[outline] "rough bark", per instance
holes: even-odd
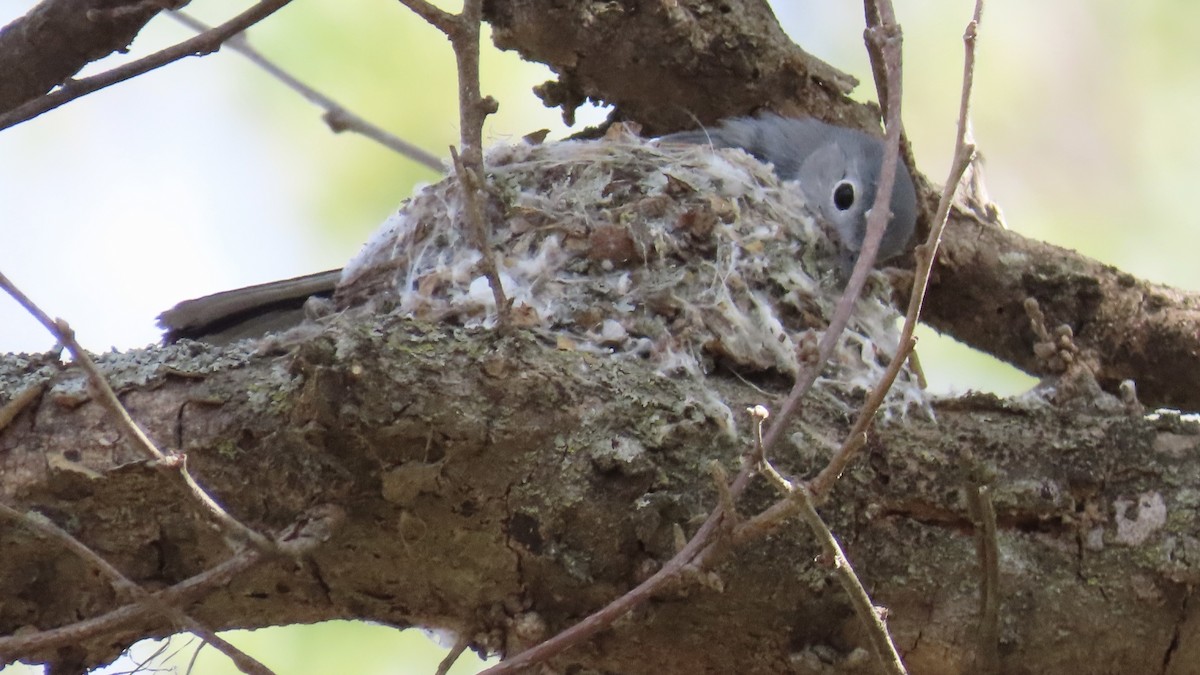
[[[343,317],[323,332],[261,347],[209,348],[188,344],[103,358],[127,405],[161,445],[186,451],[193,471],[237,517],[261,532],[285,526],[313,507],[335,504],[348,514],[336,537],[306,560],[266,562],[185,608],[214,627],[248,627],[351,617],[467,633],[481,648],[513,651],[569,624],[634,584],[674,552],[676,527],[689,533],[716,501],[706,463],[716,457],[731,466],[747,444],[746,428],[723,425],[723,410],[776,399],[779,383],[717,375],[701,381],[663,379],[641,363],[556,350],[524,336],[466,332],[383,317]],[[1200,617],[1193,589],[1200,578],[1197,513],[1198,431],[1172,416],[1146,420],[972,396],[937,407],[938,424],[913,419],[880,427],[824,511],[890,622],[907,663],[914,673],[965,673],[973,671],[978,580],[971,526],[960,494],[967,475],[988,474],[1000,514],[1003,672],[1200,673]],[[516,0],[489,7],[497,43],[555,67],[561,81],[543,89],[548,101],[572,106],[589,96],[607,101],[654,132],[688,127],[693,113],[703,122],[765,106],[867,128],[875,110],[848,101],[846,80],[785,41],[761,1],[592,2]],[[1003,230],[963,211],[954,217],[931,292],[928,319],[935,327],[1037,373],[1023,301],[1035,297],[1053,325],[1069,324],[1106,386],[1132,376],[1145,402],[1199,409],[1196,299]],[[0,402],[35,394],[0,431],[0,494],[6,503],[44,513],[149,589],[169,585],[211,568],[232,555],[171,477],[138,459],[89,396],[80,372],[55,362],[11,355],[0,361]],[[806,533],[792,527],[729,554],[715,576],[674,589],[588,646],[567,653],[554,664],[627,672],[851,672],[872,667],[857,625]],[[78,559],[7,521],[0,530],[0,635],[53,628],[120,606],[114,592]],[[781,468],[804,476],[824,463],[823,439],[839,439],[849,424],[845,405],[814,399],[778,459]],[[47,651],[0,656],[40,658],[69,669],[104,662],[136,638],[173,632],[170,625],[146,620]],[[750,513],[771,499],[760,484],[741,506]]]
[[[873,104],[857,104],[847,97],[851,81],[786,39],[763,0],[637,0],[615,3],[517,0],[491,3],[487,17],[493,24],[495,44],[552,67],[559,79],[538,89],[547,104],[563,106],[565,115],[589,98],[614,104],[614,118],[637,120],[651,133],[672,131],[766,108],[786,113],[806,113],[841,125],[878,129],[878,110]],[[1047,245],[998,228],[980,211],[959,211],[946,232],[924,319],[937,329],[1037,376],[1055,374],[1033,356],[1033,336],[1021,307],[1028,296],[1039,300],[1051,326],[1068,325],[1093,363],[1100,383],[1112,392],[1123,379],[1136,379],[1141,400],[1151,405],[1200,410],[1200,328],[1200,296],[1152,284],[1062,248]],[[907,159],[922,188],[927,219],[937,201],[935,186],[913,164]]]
[[[350,617],[468,633],[482,648],[511,650],[565,626],[627,589],[674,552],[675,528],[690,532],[716,500],[706,464],[715,458],[731,468],[748,443],[746,425],[727,429],[721,401],[734,410],[781,394],[727,375],[697,381],[664,379],[641,363],[554,349],[530,338],[418,325],[395,317],[341,317],[319,334],[223,351],[192,343],[103,357],[104,366],[133,414],[162,446],[184,450],[194,473],[232,513],[262,532],[280,528],[315,506],[339,505],[348,515],[336,536],[307,560],[267,562],[186,609],[215,628],[258,626]],[[961,493],[967,474],[991,473],[1000,523],[1004,672],[1199,672],[1200,626],[1192,589],[1200,578],[1194,487],[1200,480],[1198,429],[1179,420],[1069,413],[1034,401],[1022,404],[975,396],[937,407],[938,422],[910,419],[877,428],[865,459],[845,476],[825,513],[879,603],[888,607],[897,641],[913,673],[970,673],[979,583],[972,534]],[[5,401],[31,386],[45,388],[0,434],[0,491],[7,503],[43,512],[149,589],[175,584],[226,559],[231,549],[200,518],[172,475],[140,461],[86,392],[82,373],[55,362],[8,358],[0,374]],[[806,531],[793,523],[766,540],[730,552],[714,577],[674,589],[587,647],[571,651],[555,662],[617,672],[831,672],[831,668],[871,667],[859,628]],[[121,604],[79,559],[7,522],[0,529],[4,574],[0,583],[0,634],[60,626]],[[783,468],[803,475],[820,467],[833,440],[848,428],[845,403],[814,400],[777,458]],[[150,620],[49,653],[3,655],[96,665],[139,636],[168,634],[173,628]],[[760,483],[741,505],[749,513],[768,503],[771,491]]]
[[[44,0],[26,14],[0,29],[0,86],[0,112],[6,112],[66,82],[90,62],[103,58],[112,53],[125,51],[142,27],[163,9],[162,4],[132,0]]]
[[[1200,294],[1151,283],[1072,251],[1024,237],[961,213],[955,213],[927,298],[929,310],[924,319],[933,327],[1033,374],[1047,375],[1046,363],[1038,361],[1031,346],[1037,340],[1023,306],[1027,298],[1037,299],[1049,327],[1068,325],[1103,387],[1115,392],[1123,380],[1134,380],[1141,400],[1154,405],[1186,410],[1200,410],[1200,304]]]
[[[559,74],[559,81],[544,84],[537,92],[549,107],[561,106],[565,118],[572,119],[574,109],[590,98],[615,105],[620,119],[637,120],[653,135],[693,127],[697,121],[711,123],[735,113],[745,114],[765,105],[786,112],[807,112],[847,126],[869,127],[875,118],[869,110],[852,104],[846,95],[858,84],[853,78],[806,54],[785,35],[767,4],[761,0],[697,1],[670,3],[642,0],[618,3],[520,1],[485,3],[485,16],[493,28],[494,41],[501,49],[515,49],[528,59],[545,63]]]

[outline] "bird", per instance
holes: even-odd
[[[708,144],[714,148],[740,148],[761,161],[771,164],[780,179],[797,181],[806,199],[831,226],[841,242],[843,273],[853,266],[865,238],[867,213],[873,205],[884,152],[883,140],[858,130],[837,126],[809,117],[785,117],[768,112],[755,116],[730,119],[713,128],[679,132],[661,137],[660,142]],[[884,262],[907,251],[915,229],[917,213],[916,191],[910,174],[903,162],[898,162],[890,205],[891,215],[875,261]]]
[[[164,331],[163,342],[169,345],[185,338],[215,344],[226,344],[245,338],[256,337],[298,325],[305,317],[304,306],[311,298],[324,299],[331,298],[342,273],[340,268],[287,279],[273,281],[183,301],[158,316],[158,324]]]
[[[838,240],[840,272],[845,275],[857,259],[866,231],[866,216],[872,205],[883,155],[883,140],[861,131],[832,125],[810,117],[784,117],[770,112],[754,116],[729,119],[711,127],[660,136],[658,144],[707,145],[714,149],[738,148],[772,167],[779,179],[797,182],[805,200],[830,227]],[[313,301],[332,297],[344,272],[339,268],[313,274],[241,288],[182,302],[158,316],[167,345],[185,338],[221,345],[298,325],[306,316],[305,307]],[[890,206],[891,216],[876,260],[882,262],[906,252],[914,231],[917,210],[914,183],[905,165],[899,162]]]

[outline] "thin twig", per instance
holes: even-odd
[[[683,575],[687,570],[697,568],[702,557],[709,557],[716,548],[714,539],[724,515],[723,508],[717,506],[689,542],[656,573],[633,589],[618,597],[608,605],[549,639],[484,671],[482,675],[497,675],[520,672],[589,639],[647,600],[665,584]],[[748,485],[753,473],[754,464],[748,455],[729,490],[735,500]]]
[[[405,5],[427,22],[439,29],[448,36],[457,29],[457,23],[459,17],[443,10],[424,0],[399,0]],[[466,9],[464,5],[464,14]]]
[[[101,404],[114,418],[117,425],[133,443],[136,450],[162,467],[176,470],[195,499],[202,504],[209,515],[231,537],[267,551],[273,547],[268,539],[240,522],[226,511],[202,488],[198,485],[187,470],[185,457],[181,455],[167,456],[160,450],[131,417],[93,360],[77,341],[71,327],[63,319],[52,319],[0,271],[0,289],[4,290],[43,325],[69,352],[74,360],[86,374],[92,389]]]
[[[970,138],[970,106],[975,60],[975,43],[982,12],[983,0],[977,0],[973,17],[964,35],[964,68],[959,110],[955,152],[948,178],[943,188],[930,232],[925,242],[916,248],[916,269],[904,324],[898,341],[899,347],[884,375],[868,397],[846,442],[809,486],[817,505],[824,502],[837,479],[852,460],[861,446],[852,443],[852,436],[865,433],[889,388],[903,366],[906,357],[915,345],[914,332],[920,316],[934,261],[947,221],[950,209],[964,173],[975,153],[975,147]]]
[[[189,56],[202,56],[216,51],[224,41],[266,18],[288,4],[291,0],[263,0],[230,20],[211,30],[155,53],[129,63],[81,80],[71,80],[52,92],[31,100],[0,116],[0,130],[16,125],[98,90],[119,83]]]
[[[884,153],[874,202],[868,214],[866,234],[859,255],[847,284],[835,307],[834,313],[818,344],[817,355],[798,375],[791,391],[776,413],[776,419],[764,439],[764,447],[769,451],[784,433],[800,402],[812,387],[834,350],[853,313],[856,304],[875,261],[891,213],[890,206],[899,160],[899,144],[903,130],[900,113],[902,63],[900,46],[901,34],[889,5],[879,10],[884,22],[867,28],[867,43],[877,45],[877,50],[871,50],[872,62],[881,57],[887,77],[887,86],[879,92],[886,112]]]
[[[462,12],[459,18],[458,30],[447,33],[455,52],[458,75],[460,110],[460,131],[465,165],[483,176],[482,129],[486,117],[498,110],[498,103],[491,97],[481,96],[479,66],[480,54],[479,47],[482,16],[482,0],[464,0]]]
[[[456,58],[459,92],[460,133],[463,162],[469,168],[478,170],[482,176],[482,130],[484,119],[499,108],[494,98],[482,96],[480,91],[479,54],[480,27],[482,20],[482,0],[464,0],[460,15],[451,14],[434,6],[426,0],[399,0],[406,6],[444,33],[450,41]]]
[[[228,656],[242,672],[258,675],[274,675],[272,671],[260,662],[220,637],[213,631],[178,608],[168,605],[161,599],[142,588],[77,539],[60,528],[44,515],[33,512],[24,514],[0,502],[0,515],[55,540],[65,548],[87,562],[109,579],[119,592],[132,601],[146,605],[179,628],[185,629],[200,637]]]
[[[270,60],[252,46],[242,33],[227,39],[223,46],[240,54],[311,103],[324,110],[323,119],[333,132],[351,131],[364,136],[414,161],[439,173],[446,169],[438,157],[362,118],[324,94],[306,84]],[[206,24],[180,11],[170,11],[167,15],[194,30],[201,33],[212,29]]]
[[[479,64],[479,47],[482,17],[482,0],[464,0],[461,14],[449,14],[424,0],[399,0],[406,6],[444,33],[450,41],[456,60],[459,96],[461,161],[457,154],[452,159],[469,208],[474,210],[467,216],[483,260],[484,272],[497,305],[498,323],[502,328],[508,324],[508,302],[491,252],[490,239],[478,202],[478,194],[483,188],[484,168],[482,146],[482,130],[485,118],[499,108],[494,98],[481,96]]]
[[[805,485],[790,481],[777,471],[765,455],[762,443],[761,425],[767,416],[764,409],[755,416],[756,452],[759,470],[801,515],[821,544],[827,559],[831,561],[840,582],[850,598],[852,606],[861,623],[866,627],[873,651],[884,670],[895,675],[904,675],[906,672],[881,616],[874,606],[836,539],[813,505],[811,495]]]
[[[752,517],[747,519],[734,529],[730,537],[730,545],[737,546],[755,540],[777,529],[780,524],[794,516],[799,512],[799,506],[795,500],[789,499],[782,499]],[[867,442],[866,433],[849,436],[854,452]]]
[[[740,515],[737,510],[734,498],[730,490],[730,486],[727,472],[719,460],[713,459],[709,465],[710,473],[717,495],[719,505],[724,514],[723,526],[731,528],[740,523]]]
[[[982,0],[977,0],[974,16],[964,36],[965,50],[963,82],[955,154],[950,176],[942,192],[933,226],[926,242],[917,249],[917,270],[898,350],[884,375],[869,396],[844,444],[817,477],[807,486],[801,486],[793,493],[798,499],[801,514],[820,539],[827,552],[833,556],[840,579],[870,637],[874,651],[885,669],[893,673],[906,672],[886,628],[833,536],[815,509],[815,504],[826,497],[839,476],[864,445],[866,430],[915,344],[913,334],[920,312],[936,252],[955,192],[975,149],[968,141],[969,127],[969,104],[973,81],[975,39],[982,11]],[[889,0],[866,0],[866,14],[868,23],[867,42],[877,47],[871,51],[876,70],[881,59],[886,76],[886,110],[889,118],[887,155],[893,151],[898,154],[899,132],[899,30],[895,26],[894,14]],[[994,594],[984,593],[984,628],[981,632],[981,651],[985,644],[994,645],[998,629],[998,611]],[[988,611],[993,611],[997,622],[987,632]],[[896,160],[885,158],[885,170]],[[881,204],[877,201],[872,210],[881,209]],[[980,651],[986,662],[989,653]]]
[[[968,508],[975,527],[976,548],[980,567],[980,624],[975,657],[975,672],[987,675],[994,675],[1000,673],[999,640],[1000,634],[999,557],[996,515],[989,486],[970,481],[966,489]]]
[[[788,398],[781,407],[778,419],[760,444],[760,456],[777,441],[803,396],[810,389],[833,350],[849,319],[876,256],[890,211],[888,207],[895,178],[899,144],[899,82],[890,90],[897,97],[888,126],[888,142],[876,203],[868,220],[868,232],[859,258],[831,322],[820,343],[817,359],[799,375]],[[649,597],[660,586],[690,565],[702,566],[715,556],[718,548],[709,541],[721,523],[725,509],[718,505],[686,546],[652,577],[594,614],[551,639],[486,671],[490,674],[513,672],[546,659],[591,636]],[[736,498],[748,483],[756,463],[752,457],[747,457],[729,492]],[[899,77],[898,48],[896,51],[895,78]],[[407,4],[412,0],[400,0]]]
[[[470,638],[465,634],[459,636],[459,637],[443,659],[439,663],[434,675],[446,675],[470,644]]]
[[[80,642],[133,623],[157,611],[146,603],[138,603],[124,606],[96,617],[58,628],[28,634],[0,637],[0,654],[28,654],[65,644]],[[233,578],[251,568],[267,556],[255,549],[245,549],[217,566],[152,595],[169,606],[178,606],[195,601],[216,589],[228,584]]]
[[[493,253],[488,229],[484,221],[482,209],[479,199],[482,189],[480,178],[473,168],[468,167],[452,145],[449,150],[460,188],[466,206],[467,226],[470,237],[481,256],[479,265],[490,286],[496,306],[499,327],[509,326],[509,302],[504,291]]]
[[[26,387],[11,400],[0,406],[0,432],[11,424],[14,419],[27,407],[40,397],[44,392],[47,386],[45,382],[40,382]]]
[[[168,588],[151,594],[156,601],[175,607],[195,602],[217,589],[227,586],[231,580],[260,562],[276,555],[303,556],[333,536],[345,518],[344,509],[327,504],[313,507],[294,522],[276,534],[273,546],[268,550],[245,548],[218,565]],[[70,643],[84,641],[139,621],[157,610],[147,603],[136,603],[121,607],[102,615],[57,628],[28,634],[0,637],[0,654],[28,654]]]
[[[787,480],[772,464],[766,454],[766,450],[763,444],[763,425],[769,416],[769,412],[764,406],[758,405],[750,409],[754,422],[754,435],[755,439],[754,460],[758,465],[759,472],[784,495],[791,494],[795,488],[791,481]]]
[[[812,496],[804,485],[798,485],[792,493],[792,498],[799,503],[801,516],[817,537],[827,558],[832,561],[834,572],[850,600],[855,613],[866,628],[874,652],[884,670],[894,675],[903,675],[907,673],[880,613],[874,606],[836,539],[814,507]]]
[[[915,345],[913,334],[920,312],[936,252],[955,192],[974,152],[974,146],[969,143],[969,104],[973,81],[975,37],[982,11],[982,0],[978,0],[973,18],[964,37],[966,51],[955,155],[949,178],[943,190],[929,237],[916,251],[917,265],[910,302],[896,355],[864,404],[854,426],[840,449],[815,479],[796,491],[804,495],[797,507],[811,527],[827,530],[814,508],[828,496],[837,479],[865,444],[866,432],[885,396]],[[881,96],[887,116],[887,141],[879,191],[871,213],[888,210],[878,199],[890,196],[888,168],[893,169],[898,158],[900,133],[900,34],[889,0],[866,0],[867,38],[878,85],[882,80]],[[905,672],[891,640],[852,570],[845,562],[845,574],[838,574],[870,636],[874,650],[884,666],[893,672]],[[756,536],[795,511],[797,506],[780,502],[743,524],[734,535],[734,540],[752,533]],[[867,242],[835,315],[837,319],[863,265],[863,258],[873,258],[879,239],[870,244],[874,234],[882,235],[882,228],[874,230],[878,223],[869,220]],[[781,432],[782,420],[774,425],[766,440],[767,447]],[[794,389],[782,412],[791,413],[788,404],[799,403]],[[838,548],[839,571],[845,561]],[[836,545],[831,533],[828,540]],[[824,347],[828,334],[821,340]]]

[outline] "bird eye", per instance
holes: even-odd
[[[852,207],[855,201],[855,190],[853,184],[844,180],[836,185],[833,192],[833,202],[836,208],[840,211],[845,211]]]

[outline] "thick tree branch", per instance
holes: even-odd
[[[616,105],[618,118],[639,121],[650,135],[694,127],[697,120],[706,124],[764,106],[783,112],[807,112],[832,122],[867,129],[879,116],[852,104],[846,96],[857,83],[851,77],[806,54],[786,36],[764,0],[688,0],[666,3],[655,0],[636,0],[616,6],[602,3],[519,0],[486,3],[484,18],[492,24],[494,42],[500,48],[517,50],[527,59],[545,63],[560,75],[558,81],[545,83],[537,91],[548,106],[561,106],[566,119],[573,119],[574,109],[590,98]]]
[[[926,321],[935,328],[1036,375],[1051,375],[1032,350],[1037,339],[1024,310],[1025,299],[1036,298],[1051,328],[1062,324],[1072,328],[1074,342],[1093,363],[1097,379],[1109,392],[1116,392],[1122,380],[1135,380],[1139,397],[1146,404],[1200,411],[1200,315],[1200,294],[1145,281],[1067,249],[1023,237],[958,211],[952,215],[927,297]]]
[[[212,628],[259,626],[343,617],[436,627],[472,635],[477,649],[519,651],[529,636],[515,627],[535,623],[556,631],[629,588],[674,553],[675,527],[688,528],[715,505],[708,460],[737,461],[746,434],[723,433],[716,399],[732,407],[763,400],[764,392],[735,378],[667,381],[640,362],[562,351],[523,336],[425,327],[391,317],[355,317],[351,312],[318,336],[220,351],[191,343],[99,359],[126,404],[154,439],[186,449],[194,471],[237,517],[262,532],[277,529],[319,503],[346,510],[346,521],[306,565],[284,561],[258,566],[187,610]],[[867,460],[849,469],[826,513],[877,602],[888,607],[896,642],[913,673],[968,672],[974,644],[977,568],[959,467],[965,451],[994,467],[1001,582],[1012,602],[1030,609],[1002,627],[1005,667],[1019,670],[1064,663],[1059,672],[1149,672],[1170,649],[1194,649],[1200,626],[1178,622],[1199,576],[1195,510],[1185,507],[1189,486],[1200,483],[1197,430],[1170,418],[1080,417],[1035,402],[1019,407],[981,396],[938,408],[939,425],[912,420],[879,429],[868,442]],[[223,546],[176,484],[137,456],[80,386],[80,371],[9,356],[0,366],[3,400],[44,382],[47,391],[0,432],[0,494],[17,509],[44,512],[137,583],[172,585],[211,566]],[[811,562],[818,549],[807,535],[786,527],[768,540],[740,547],[709,581],[727,592],[691,588],[686,597],[666,597],[602,637],[637,649],[574,649],[551,663],[630,672],[778,672],[810,659],[851,659],[865,643],[841,591]],[[0,578],[0,634],[63,625],[119,604],[107,583],[80,573],[83,563],[17,528],[0,529],[6,574]],[[838,438],[849,424],[840,403],[814,400],[776,461],[785,472],[805,473],[825,463],[823,438]],[[148,619],[73,647],[87,664],[107,660],[116,646],[164,629]],[[772,498],[760,482],[743,499],[751,512]],[[1111,631],[1114,612],[1123,617],[1119,636]]]
[[[646,363],[551,348],[519,330],[504,334],[431,326],[350,311],[323,329],[223,351],[190,344],[100,358],[127,408],[158,444],[187,451],[193,469],[235,516],[257,531],[276,530],[317,506],[347,515],[331,542],[307,556],[258,564],[186,610],[210,627],[250,627],[348,617],[453,630],[480,650],[512,654],[562,628],[639,583],[675,554],[677,537],[735,496],[716,494],[709,477],[714,456],[731,466],[747,443],[745,430],[729,429],[727,412],[782,394],[769,379],[752,386],[733,376],[667,380]],[[978,582],[963,460],[986,464],[996,516],[995,554],[1006,610],[985,632],[996,634],[1005,671],[1193,673],[1200,637],[1194,589],[1200,579],[1194,487],[1200,480],[1200,431],[1169,416],[1157,420],[1056,409],[1033,397],[1018,405],[980,396],[941,405],[937,425],[909,419],[862,435],[863,456],[838,484],[827,514],[877,603],[887,606],[899,650],[913,673],[971,672],[979,630],[974,620]],[[687,125],[687,112],[662,104],[674,94],[704,121],[763,105],[869,128],[876,111],[849,103],[826,69],[786,43],[760,1],[581,3],[516,0],[487,8],[497,21],[497,40],[550,56],[564,81],[543,91],[564,104],[600,95],[659,131]],[[0,409],[0,497],[18,509],[40,511],[141,586],[182,586],[216,565],[226,542],[199,518],[197,504],[132,449],[130,438],[110,422],[73,367],[10,356],[0,363],[0,401],[21,402]],[[680,582],[681,597],[661,596],[582,647],[551,659],[551,667],[637,672],[822,672],[861,664],[866,641],[843,595],[812,561],[819,547],[790,528],[763,541],[765,518],[731,527],[732,547],[706,550],[718,571]],[[977,342],[1033,356],[1024,301],[1035,298],[1051,323],[1068,323],[1105,383],[1127,361],[1148,400],[1168,386],[1154,375],[1187,371],[1195,357],[1195,320],[1166,365],[1121,347],[1154,312],[1194,313],[1197,304],[1099,266],[956,213],[930,294],[931,320],[978,327]],[[122,610],[111,585],[87,575],[86,564],[17,528],[0,529],[0,635],[49,634],[85,615],[95,622]],[[850,401],[811,400],[774,455],[782,471],[807,476],[827,462],[827,443],[848,434]],[[78,666],[101,663],[130,641],[167,630],[146,611],[79,639],[2,652],[0,662],[24,656]],[[765,485],[752,484],[737,506],[753,514],[771,499]],[[955,315],[941,303],[963,302],[970,316]]]
[[[26,14],[0,29],[0,91],[0,112],[6,112],[65,83],[87,64],[116,52],[124,52],[141,28],[167,5],[181,6],[187,2],[147,2],[143,0],[44,0]]]
[[[211,30],[137,60],[80,80],[69,80],[59,89],[28,101],[0,114],[0,130],[19,124],[76,99],[104,88],[127,80],[186,57],[211,53],[217,50],[225,40],[243,31],[277,11],[291,0],[262,0],[235,17]],[[158,7],[157,2],[138,3]]]

